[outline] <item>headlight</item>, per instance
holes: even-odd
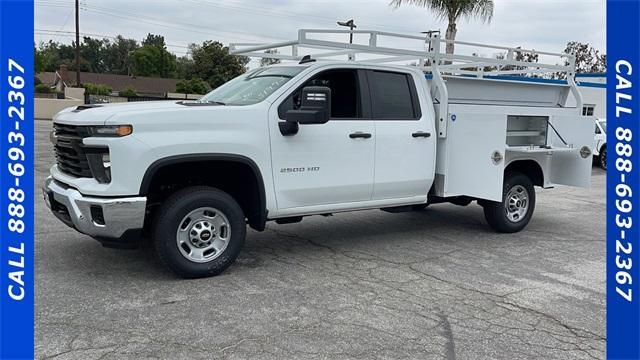
[[[132,125],[109,125],[107,126],[92,126],[88,127],[89,132],[90,136],[116,137],[121,137],[129,135],[134,131]]]

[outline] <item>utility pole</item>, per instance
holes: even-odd
[[[76,76],[76,86],[81,86],[80,73],[80,51],[79,20],[79,0],[75,0],[75,23],[76,35],[75,54]]]

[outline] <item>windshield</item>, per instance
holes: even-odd
[[[606,121],[603,121],[599,122],[600,125],[604,133],[606,133]]]
[[[262,68],[255,70],[240,76],[224,84],[202,97],[198,102],[207,103],[216,103],[222,105],[251,105],[261,102],[288,81],[304,69],[304,67],[279,67]]]

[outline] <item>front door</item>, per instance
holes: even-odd
[[[270,111],[270,132],[275,192],[279,214],[285,214],[293,208],[298,214],[301,208],[332,204],[356,203],[371,200],[373,188],[375,130],[372,120],[364,120],[361,92],[363,73],[353,69],[334,69],[322,71],[312,76],[305,84],[294,91],[283,101],[274,103]],[[284,121],[287,110],[298,108],[300,90],[305,86],[326,86],[330,88],[332,105],[331,118],[326,124],[300,125],[297,134],[283,136],[277,123]]]

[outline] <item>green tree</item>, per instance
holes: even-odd
[[[176,77],[182,79],[189,79],[193,76],[194,70],[194,60],[187,56],[181,56],[176,59]]]
[[[280,63],[282,62],[278,59],[270,58],[262,58],[260,61],[260,66],[262,67]],[[278,54],[278,50],[276,49],[269,49],[265,51],[264,52],[264,53],[269,54]]]
[[[49,85],[45,84],[37,84],[36,86],[35,84],[34,92],[37,93],[44,93],[49,94],[47,93],[52,93],[53,91]]]
[[[36,72],[53,72],[58,70],[60,65],[63,64],[67,65],[69,70],[75,71],[75,54],[74,45],[61,44],[50,40],[49,42],[45,43],[43,42],[39,44],[35,51]],[[81,56],[80,63],[80,71],[90,71],[89,62]]]
[[[166,48],[165,40],[163,36],[159,35],[153,35],[155,34],[148,33],[147,37],[142,41],[142,46],[151,45],[149,46],[154,46],[162,48]]]
[[[132,52],[131,57],[132,71],[134,75],[145,76],[157,76],[165,78],[174,77],[176,72],[176,56],[168,51],[165,46],[164,37],[159,35],[148,34],[146,38],[142,43],[142,47]]]
[[[105,65],[105,69],[107,73],[126,75],[129,75],[131,66],[130,59],[130,53],[140,48],[140,46],[135,39],[127,39],[120,35],[118,35],[113,42],[107,40],[105,43],[105,48],[103,52],[103,60]]]
[[[81,86],[86,89],[85,90],[87,94],[94,95],[110,95],[112,91],[112,88],[106,85],[102,84],[85,83]]]
[[[198,77],[207,81],[213,89],[232,79],[242,74],[246,71],[245,67],[249,61],[248,57],[230,55],[227,47],[224,47],[220,42],[212,41],[206,41],[201,45],[197,45],[191,44],[190,49],[193,60],[193,77]]]
[[[567,43],[564,53],[576,56],[576,73],[602,73],[606,72],[606,54],[604,54],[587,43],[581,43],[576,41],[572,41]],[[570,64],[566,60],[565,65]]]
[[[132,68],[132,74],[140,76],[151,76],[167,78],[175,76],[176,66],[176,56],[165,49],[154,45],[145,45],[138,49],[132,52],[130,57]]]
[[[121,97],[136,97],[138,96],[136,91],[134,87],[132,85],[128,85],[122,90],[118,92],[118,95]]]
[[[187,80],[183,80],[176,84],[176,92],[186,94],[204,94],[208,92],[208,89],[206,84],[202,79],[198,78],[194,78]]]
[[[80,56],[88,65],[90,72],[99,73],[104,73],[106,69],[104,59],[105,44],[106,38],[105,40],[101,40],[89,37],[83,37],[83,42],[80,48]]]
[[[448,24],[445,36],[445,40],[455,40],[457,32],[457,23],[460,18],[473,19],[477,19],[486,23],[490,22],[493,16],[494,4],[493,0],[392,0],[390,4],[397,8],[405,4],[418,6],[427,8],[434,12],[440,19],[448,20]],[[454,43],[446,43],[446,54],[453,54],[454,50]]]

